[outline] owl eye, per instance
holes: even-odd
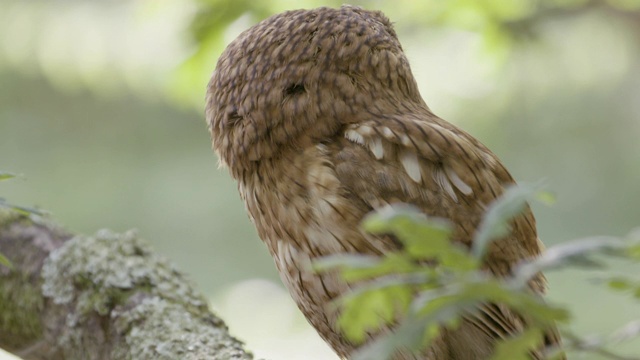
[[[306,92],[306,90],[303,84],[291,84],[284,90],[284,94],[287,96],[302,94],[302,93]]]
[[[231,127],[233,127],[242,121],[243,117],[236,111],[234,111],[228,114],[226,124]]]

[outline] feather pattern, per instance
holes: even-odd
[[[448,219],[453,225],[452,240],[469,247],[485,210],[514,180],[495,155],[469,134],[434,115],[423,101],[391,22],[381,13],[348,6],[337,9],[324,8],[286,12],[267,19],[239,35],[221,55],[208,87],[206,115],[213,142],[221,166],[226,167],[236,181],[250,218],[274,259],[281,278],[304,315],[341,358],[347,358],[363,344],[348,341],[336,326],[337,313],[333,301],[351,289],[335,272],[318,274],[309,267],[314,259],[329,255],[350,253],[376,256],[398,249],[399,243],[391,236],[373,236],[362,231],[358,225],[369,212],[399,202],[412,204],[430,216]],[[496,340],[522,332],[527,326],[526,314],[516,314],[503,304],[487,304],[465,316],[457,330],[445,329],[420,355],[399,351],[392,360],[438,360],[485,359],[490,357]],[[514,264],[538,255],[542,250],[531,211],[527,207],[523,213],[512,220],[510,233],[491,244],[483,265],[487,271],[499,277],[508,276]],[[544,294],[545,282],[541,274],[528,283],[534,293]],[[545,338],[549,344],[559,343],[557,332],[550,328]],[[369,334],[370,339],[394,330],[391,326]],[[540,357],[538,350],[532,349],[532,357]]]

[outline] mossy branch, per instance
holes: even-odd
[[[152,253],[150,246],[133,232],[118,234],[103,230],[92,236],[74,236],[52,223],[36,216],[28,216],[10,211],[0,210],[0,252],[10,260],[12,267],[0,266],[0,347],[25,359],[228,359],[246,360],[253,359],[252,355],[244,350],[242,343],[230,335],[224,322],[209,311],[205,298],[194,290],[189,281],[166,260]]]

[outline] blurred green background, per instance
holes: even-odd
[[[234,334],[248,343],[258,356],[275,359],[336,359],[303,320],[279,282],[271,259],[249,222],[232,180],[224,170],[218,170],[203,116],[205,86],[221,51],[237,34],[263,18],[288,9],[341,5],[341,1],[258,1],[240,0],[136,1],[0,0],[0,169],[25,175],[0,185],[0,196],[20,205],[40,207],[52,212],[54,218],[74,232],[91,233],[104,226],[119,231],[135,228],[163,254],[175,261],[211,299],[212,305],[229,323]],[[496,152],[519,181],[535,182],[544,178],[558,199],[553,207],[534,206],[541,238],[548,245],[590,235],[624,235],[640,223],[640,0],[589,1],[585,0],[470,0],[376,1],[353,1],[364,8],[383,10],[394,23],[426,101],[437,114],[469,131]],[[599,277],[597,272],[550,273],[550,300],[570,305],[576,317],[574,329],[582,334],[609,332],[640,315],[640,308],[628,296],[608,294],[590,279]],[[640,354],[639,343],[621,348],[629,354]],[[639,270],[613,263],[615,271],[626,272]]]

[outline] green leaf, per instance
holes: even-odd
[[[395,204],[368,215],[363,222],[362,227],[368,232],[379,235],[394,235],[404,246],[403,251],[414,260],[434,261],[440,265],[455,270],[465,271],[479,268],[479,262],[469,254],[468,250],[459,244],[452,244],[450,239],[452,230],[450,224],[443,219],[429,218],[414,207],[404,204]]]
[[[439,336],[443,326],[454,326],[461,317],[464,311],[464,304],[456,303],[445,303],[443,307],[438,311],[425,316],[412,312],[404,319],[400,325],[396,327],[392,333],[378,338],[364,346],[353,355],[350,360],[388,360],[398,349],[415,353],[428,347],[433,340]]]
[[[619,277],[615,277],[606,282],[608,283],[607,284],[611,289],[619,291],[625,291],[630,289],[634,287],[633,283],[632,283],[627,279],[626,279]]]
[[[492,358],[492,360],[530,360],[531,358],[529,353],[531,349],[538,348],[543,342],[543,332],[540,328],[532,327],[517,335],[504,340],[497,343],[496,349]]]
[[[401,236],[401,240],[404,244],[406,252],[411,256],[417,259],[426,259],[435,255],[434,246],[441,247],[450,245],[450,240],[451,230],[446,222],[434,220],[423,220],[405,225],[411,227],[413,231],[394,232]]]
[[[472,252],[476,258],[482,259],[492,241],[509,234],[510,228],[509,221],[522,212],[526,207],[528,201],[535,199],[537,194],[539,194],[541,185],[515,185],[510,187],[496,200],[490,205],[479,227],[473,242]]]
[[[549,206],[555,204],[556,200],[556,196],[552,192],[543,190],[539,190],[535,195],[535,199],[539,202],[545,205]]]
[[[467,311],[472,311],[487,303],[501,303],[509,306],[518,312],[525,313],[532,319],[541,324],[549,324],[555,321],[565,322],[569,317],[569,313],[565,308],[546,303],[540,297],[525,290],[512,287],[505,283],[491,277],[481,277],[468,281],[461,281],[442,290],[432,290],[424,292],[414,302],[421,307],[418,311],[420,315],[427,316],[440,312],[444,308],[456,303],[458,308]]]
[[[425,328],[427,328],[427,323],[430,319],[415,317],[409,317],[402,322],[393,332],[388,335],[379,337],[368,343],[351,356],[351,360],[389,360],[398,349],[403,349],[403,351],[410,351],[419,348],[423,343]],[[434,338],[440,332],[436,327],[436,331],[433,335]]]
[[[338,268],[347,267],[356,269],[361,268],[369,268],[377,265],[382,261],[382,257],[375,256],[356,254],[338,254],[334,255],[319,258],[313,261],[312,265],[312,269],[317,272],[326,272]]]
[[[619,292],[630,293],[634,298],[639,299],[640,297],[640,284],[638,281],[630,279],[623,275],[617,275],[607,278],[595,279],[595,283],[605,284],[611,290]]]
[[[391,323],[406,311],[412,298],[412,293],[410,288],[402,286],[394,286],[390,287],[369,291],[358,296],[343,298],[342,312],[338,320],[338,325],[346,337],[351,341],[358,344],[364,342],[367,338],[367,334],[371,332],[375,332],[383,326]]]
[[[325,272],[338,269],[343,279],[350,283],[373,278],[390,274],[400,274],[424,270],[424,266],[415,262],[408,257],[396,252],[392,252],[383,257],[377,257],[366,255],[341,254],[323,257],[314,261],[312,265],[313,269],[318,272]]]
[[[427,219],[426,215],[422,213],[419,209],[412,205],[400,203],[401,204],[393,204],[368,214],[362,222],[362,226],[364,230],[374,234],[385,234],[390,233],[397,234],[396,232],[400,230],[404,233],[412,233],[404,227],[414,228],[414,225]],[[408,235],[413,236],[413,234]]]
[[[1,253],[0,254],[0,265],[6,266],[7,267],[11,269],[13,269],[13,265],[8,258]]]
[[[513,277],[498,279],[481,270],[479,265],[491,241],[507,233],[510,221],[526,207],[527,201],[537,199],[550,204],[554,200],[552,195],[538,190],[538,186],[522,186],[507,189],[501,198],[490,206],[479,228],[472,253],[458,244],[450,241],[451,227],[446,221],[429,218],[410,205],[394,205],[367,216],[362,225],[366,231],[382,237],[392,237],[403,244],[398,251],[388,253],[381,257],[344,255],[321,260],[318,268],[339,269],[344,279],[357,285],[352,292],[340,298],[342,307],[338,325],[353,343],[363,343],[382,328],[395,324],[404,317],[391,334],[369,341],[354,355],[353,359],[386,359],[395,355],[400,347],[403,352],[418,351],[434,339],[442,328],[456,328],[465,314],[487,311],[486,304],[501,304],[518,313],[527,315],[529,326],[525,332],[507,340],[496,352],[496,359],[528,359],[530,349],[539,347],[544,329],[552,324],[566,322],[571,318],[567,308],[547,303],[540,296],[530,292],[528,286],[529,280],[543,270],[568,266],[590,268],[602,266],[601,262],[594,260],[591,255],[598,254],[620,256],[624,251],[631,255],[637,245],[612,237],[593,238],[572,243],[554,246],[537,258],[515,268]],[[608,283],[611,288],[637,290],[635,284],[623,278],[611,278]]]
[[[6,172],[4,172],[0,171],[0,181],[1,181],[13,178],[17,176],[17,175],[12,173]]]
[[[399,253],[389,253],[378,262],[376,266],[355,268],[344,268],[341,273],[343,278],[349,283],[353,283],[360,280],[364,280],[391,274],[401,274],[420,270],[423,266],[416,263],[409,258]]]
[[[622,239],[615,237],[606,237],[602,236],[578,240],[557,245],[548,248],[538,257],[531,261],[523,263],[515,268],[512,282],[522,286],[537,273],[546,270],[575,266],[591,268],[600,266],[600,263],[587,258],[595,253],[618,252],[627,249],[627,246]]]
[[[19,206],[10,204],[5,201],[5,199],[1,198],[0,199],[0,208],[6,208],[27,216],[33,214],[37,215],[44,216],[48,214],[48,212],[32,208]]]

